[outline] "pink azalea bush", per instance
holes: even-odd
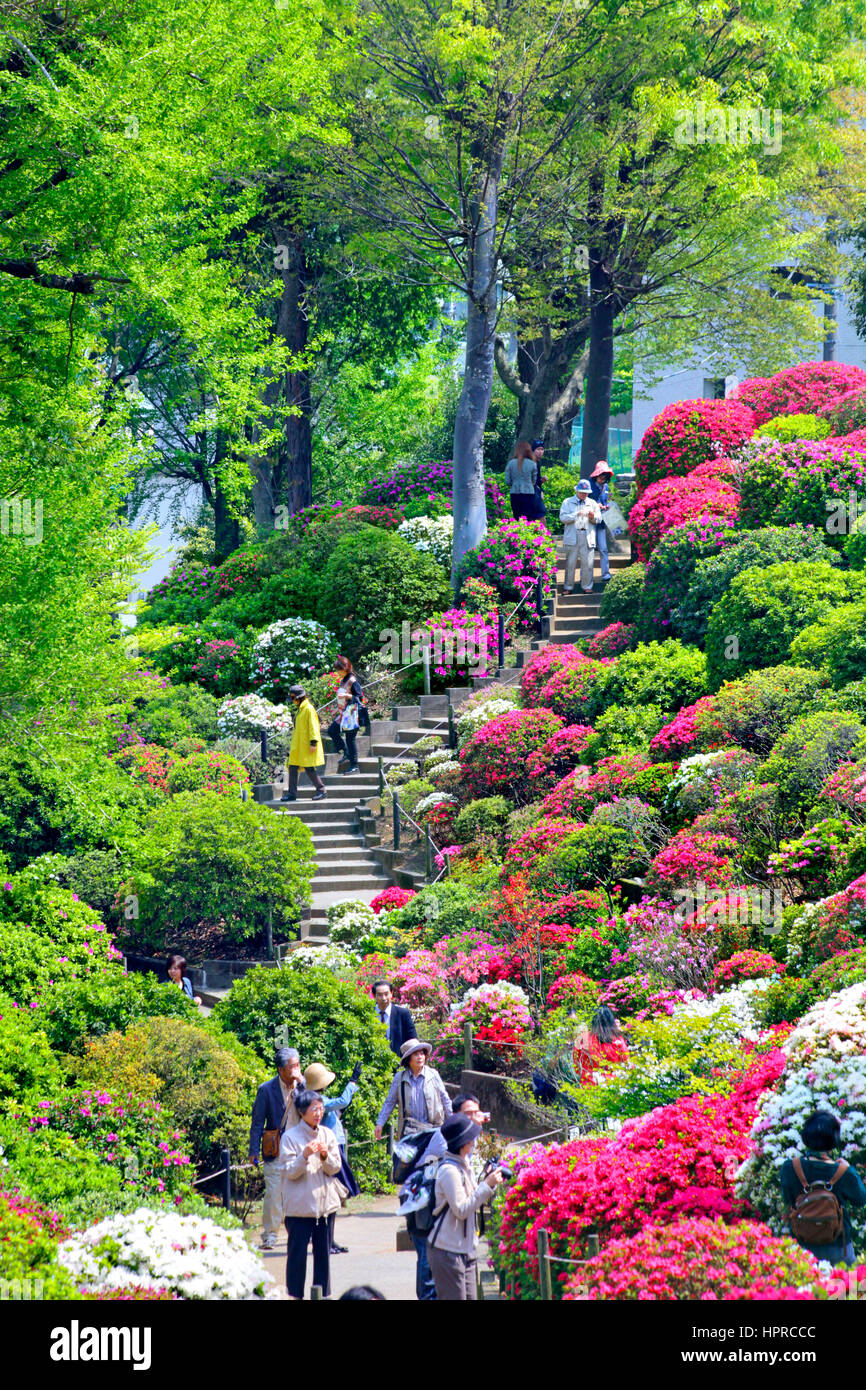
[[[542,704],[541,693],[548,681],[555,673],[567,668],[579,666],[587,661],[586,655],[575,646],[568,644],[548,644],[532,657],[523,670],[520,682],[522,700],[525,708],[532,708]]]
[[[739,401],[725,400],[689,400],[675,402],[665,407],[654,419],[644,434],[634,461],[634,467],[639,495],[651,484],[659,479],[685,475],[706,461],[729,453],[750,438],[755,429],[755,421],[751,410]]]
[[[588,724],[604,709],[604,695],[613,661],[607,657],[599,660],[586,659],[581,663],[571,664],[553,672],[539,693],[538,704],[552,710],[569,724]]]
[[[615,1240],[578,1270],[565,1275],[563,1300],[736,1300],[783,1297],[785,1291],[802,1286],[807,1295],[818,1278],[817,1262],[792,1239],[777,1237],[762,1223],[743,1221],[727,1225],[721,1217],[686,1217],[669,1226],[649,1225],[633,1236]]]
[[[582,756],[594,731],[591,725],[569,724],[550,737],[541,749],[530,754],[527,760],[527,768],[535,797],[549,790],[571,770],[581,765]]]
[[[598,761],[595,773],[587,775],[587,770],[580,767],[565,777],[543,800],[541,810],[543,817],[585,822],[598,804],[641,792],[642,774],[661,771],[639,753],[612,754]]]
[[[545,597],[552,598],[555,592],[556,548],[554,540],[542,522],[529,522],[522,518],[502,520],[491,526],[480,543],[466,554],[461,563],[461,578],[479,577],[495,587],[503,603],[514,606],[534,591],[538,577],[542,578]],[[529,627],[535,620],[533,598],[529,597],[517,616],[520,626]]]
[[[564,1007],[572,1007],[577,1003],[598,998],[598,984],[583,972],[572,972],[561,976],[550,985],[546,998],[546,1006],[549,1012]]]
[[[866,388],[866,373],[859,368],[834,362],[810,362],[797,365],[779,372],[768,378],[752,378],[745,381],[738,387],[733,400],[752,410],[756,428],[778,415],[803,414],[827,415],[851,393]]]
[[[684,707],[650,740],[649,751],[654,761],[664,761],[677,760],[702,750],[707,744],[699,732],[697,722],[701,713],[712,708],[713,697],[707,696],[690,705]]]
[[[549,854],[575,831],[576,825],[572,819],[551,817],[543,819],[540,823],[529,828],[516,837],[506,852],[504,859],[504,866],[510,873],[533,870],[537,862]]]
[[[690,476],[665,478],[649,484],[629,513],[629,531],[637,558],[646,562],[667,532],[688,522],[710,523],[714,519],[726,526],[735,526],[739,513],[739,494],[725,481],[715,478],[694,478]]]
[[[511,710],[483,725],[461,748],[459,757],[466,793],[474,799],[502,793],[521,804],[526,800],[529,782],[527,762],[532,753],[540,751],[551,737],[563,728],[564,721],[548,709]]]
[[[592,638],[587,645],[587,655],[592,658],[614,657],[627,650],[632,646],[635,632],[635,624],[625,624],[621,622],[614,622],[603,629]]]
[[[470,990],[452,1011],[438,1039],[434,1059],[447,1061],[463,1054],[464,1026],[468,1021],[472,1026],[474,1055],[477,1064],[484,1070],[491,1067],[512,1069],[520,1059],[531,1034],[533,1026],[525,995],[517,986],[498,984],[484,984]]]
[[[724,887],[735,883],[735,857],[738,851],[737,843],[729,837],[689,828],[677,833],[668,844],[653,859],[645,879],[647,888],[671,891],[675,888],[695,887],[699,881],[711,887]]]
[[[463,608],[452,608],[431,619],[428,625],[433,655],[432,669],[435,675],[447,683],[466,683],[472,675],[486,675],[495,667],[497,656],[497,628],[494,618],[477,613],[472,613]]]

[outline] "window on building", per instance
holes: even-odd
[[[723,376],[722,378],[705,378],[703,386],[703,398],[712,400],[725,399],[726,391],[726,380]]]

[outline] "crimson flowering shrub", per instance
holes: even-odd
[[[575,646],[568,644],[548,644],[531,657],[521,674],[520,685],[523,705],[527,708],[536,707],[542,703],[540,698],[541,692],[552,675],[565,668],[580,665],[586,662],[587,656]]]
[[[502,520],[491,526],[481,542],[464,556],[460,566],[459,580],[477,576],[495,587],[502,603],[514,606],[534,590],[538,577],[542,577],[545,596],[551,599],[555,592],[556,558],[556,544],[543,522],[528,522],[523,518]],[[533,602],[529,597],[516,618],[522,627],[531,627],[536,618]]]
[[[563,818],[547,818],[524,831],[515,839],[506,852],[504,859],[504,867],[507,872],[525,871],[530,874],[540,860],[544,858],[573,833],[576,827],[575,821]]]
[[[739,495],[727,482],[713,478],[694,478],[687,476],[666,478],[650,484],[630,510],[628,524],[633,546],[639,559],[646,562],[653,553],[664,535],[672,529],[689,523],[710,526],[714,517],[724,526],[733,527],[737,522],[740,502]]]
[[[700,881],[711,887],[728,887],[735,883],[735,857],[738,851],[738,843],[730,837],[687,828],[677,833],[667,845],[653,859],[645,879],[648,888],[669,892],[676,888],[694,888]]]
[[[786,1059],[780,1048],[772,1048],[740,1073],[728,1095],[689,1096],[625,1123],[615,1136],[597,1136],[531,1153],[519,1168],[504,1200],[494,1261],[506,1275],[508,1292],[519,1299],[538,1299],[537,1231],[543,1226],[549,1233],[551,1254],[572,1258],[586,1234],[595,1231],[603,1248],[615,1239],[637,1233],[650,1221],[668,1223],[687,1209],[737,1220],[748,1213],[745,1204],[734,1196],[732,1181],[737,1170],[750,1151],[750,1133],[759,1094],[779,1079]]]
[[[539,693],[538,705],[551,709],[568,724],[589,724],[604,710],[607,690],[614,663],[611,659],[605,658],[598,660],[585,659],[582,663],[565,665],[551,675]]]
[[[465,787],[470,798],[484,797],[499,793],[508,796],[518,804],[524,804],[529,798],[529,774],[527,763],[531,754],[542,750],[549,739],[563,728],[564,721],[548,709],[511,710],[483,725],[461,748],[459,756]]]
[[[202,644],[200,653],[191,667],[191,675],[194,680],[215,695],[224,695],[243,692],[248,686],[247,671],[249,656],[248,649],[232,638],[209,640]]]
[[[541,816],[585,822],[599,803],[635,795],[657,806],[663,801],[673,772],[672,764],[651,764],[641,753],[620,753],[600,759],[595,772],[588,775],[586,769],[580,768],[569,774],[544,798],[541,807]]]
[[[705,696],[693,704],[682,707],[668,724],[664,725],[657,735],[650,741],[649,751],[653,761],[666,761],[679,759],[712,746],[698,729],[698,718],[702,711],[709,710],[713,708],[713,697]]]
[[[746,441],[754,433],[755,423],[752,411],[741,402],[730,400],[702,400],[677,401],[665,407],[654,419],[644,434],[634,460],[634,467],[639,496],[656,480],[673,476],[683,476],[701,464],[728,454]]]
[[[371,900],[370,906],[373,912],[377,915],[383,911],[389,911],[403,907],[417,894],[415,889],[407,889],[394,885],[382,891]]]
[[[859,368],[834,362],[809,362],[785,369],[768,378],[751,378],[743,382],[737,389],[733,400],[749,408],[753,412],[755,428],[776,416],[800,413],[826,415],[839,406],[846,397],[866,387],[866,373]]]
[[[713,972],[713,984],[715,992],[727,988],[742,980],[766,978],[774,974],[784,973],[785,967],[781,965],[769,954],[755,950],[748,949],[735,953],[727,959],[718,963]]]
[[[158,744],[131,743],[110,755],[113,762],[127,773],[136,784],[149,786],[156,791],[167,793],[167,778],[176,760],[172,752]]]
[[[861,431],[866,427],[866,383],[852,389],[840,398],[828,413],[828,417],[833,434],[838,437]]]
[[[740,468],[738,462],[734,459],[720,456],[705,461],[690,471],[688,475],[693,478],[713,478],[727,482],[734,486],[739,476]]]
[[[621,622],[614,622],[605,627],[592,638],[587,645],[587,654],[589,658],[600,659],[605,657],[612,658],[627,650],[632,646],[636,629],[634,624],[625,624]]]
[[[215,576],[215,602],[255,588],[260,581],[263,562],[263,556],[259,550],[241,550],[234,553],[225,559],[219,567]]]
[[[527,766],[535,797],[549,790],[570,771],[582,764],[582,756],[594,731],[591,726],[578,724],[566,726],[550,737],[541,749],[529,755]]]
[[[434,1061],[449,1061],[462,1055],[465,1023],[472,1023],[473,1059],[480,1070],[505,1067],[511,1070],[520,1059],[531,1036],[533,1024],[524,993],[519,987],[507,982],[482,984],[469,991],[451,1013],[437,1041]]]
[[[806,1297],[819,1276],[816,1261],[792,1239],[776,1237],[766,1225],[746,1220],[729,1225],[720,1217],[694,1216],[679,1220],[669,1226],[649,1225],[636,1235],[614,1241],[578,1271],[564,1275],[564,1301],[623,1300],[712,1300],[775,1299],[802,1285]]]

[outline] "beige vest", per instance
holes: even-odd
[[[411,1133],[439,1127],[445,1120],[444,1108],[433,1077],[437,1075],[430,1066],[424,1066],[423,1089],[428,1118],[426,1124],[411,1118],[407,1119],[404,1108],[404,1087],[409,1085],[408,1072],[401,1078],[398,1088],[399,1137],[403,1136],[407,1131]]]

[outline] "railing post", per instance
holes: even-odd
[[[261,756],[263,763],[267,763],[268,759],[268,731],[263,727],[260,731],[260,742]]]
[[[543,623],[545,605],[544,586],[544,578],[542,573],[539,573],[536,583],[536,605],[539,624]]]
[[[551,1268],[549,1258],[549,1243],[548,1232],[542,1228],[537,1231],[537,1247],[539,1266],[539,1282],[542,1301],[553,1301]]]
[[[378,761],[378,789],[380,798],[384,797],[385,787],[385,782],[383,761],[383,757],[379,754]]]
[[[429,646],[424,646],[422,654],[424,682],[424,693],[429,696],[431,692],[431,674],[430,667],[431,655]]]
[[[503,609],[499,606],[497,612],[498,661],[498,666],[501,670],[505,665],[505,619]]]
[[[586,1258],[590,1259],[598,1255],[599,1251],[599,1238],[597,1234],[591,1234],[586,1237],[585,1250]]]
[[[231,1154],[229,1149],[225,1148],[220,1151],[220,1160],[223,1170],[222,1177],[222,1198],[224,1207],[229,1211],[231,1208]]]
[[[457,741],[453,706],[449,699],[448,708],[448,736],[449,748],[453,750],[457,747]]]
[[[473,1056],[473,1049],[472,1026],[471,1021],[465,1021],[463,1031],[464,1039],[464,1070],[472,1070]]]
[[[429,831],[425,831],[425,873],[428,883],[432,877],[432,843]]]
[[[400,808],[399,795],[396,788],[392,792],[393,814],[393,834],[394,850],[397,851],[400,847]]]
[[[310,1295],[310,1301],[319,1301],[323,1300],[323,1294],[322,1287],[314,1284],[311,1288]]]

